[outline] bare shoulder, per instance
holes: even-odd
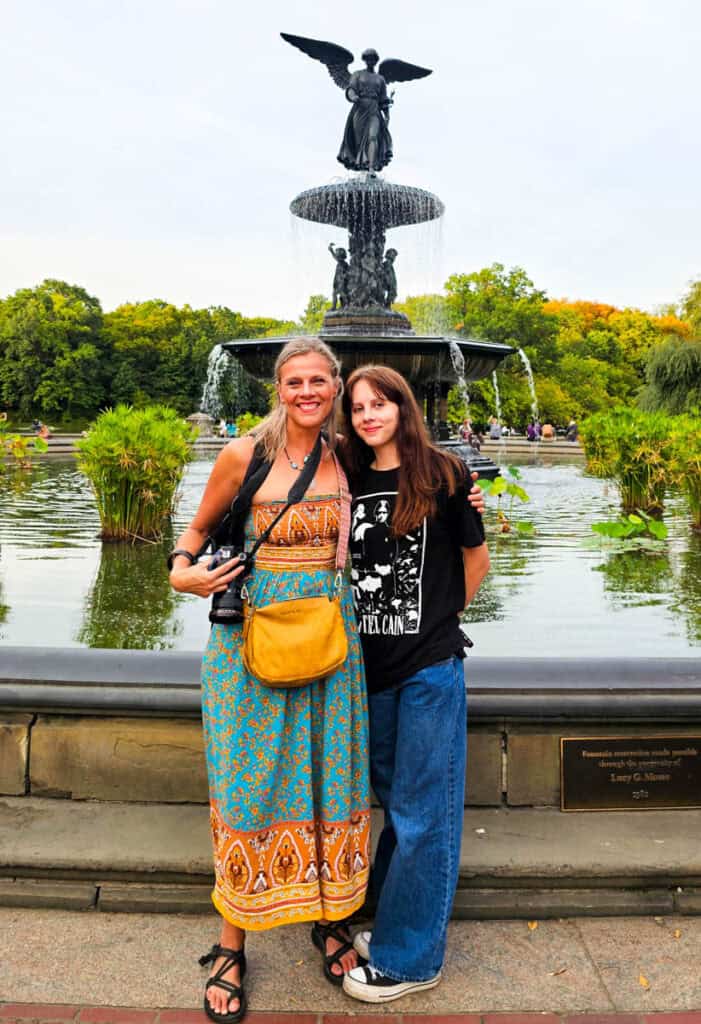
[[[255,444],[253,439],[249,434],[243,437],[230,440],[221,451],[217,461],[222,460],[231,471],[242,470],[242,476],[253,455]]]
[[[217,457],[210,476],[210,482],[218,487],[222,486],[235,493],[241,484],[254,451],[254,441],[249,435],[241,438],[232,439],[224,446]]]

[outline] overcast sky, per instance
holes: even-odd
[[[690,279],[701,276],[701,63],[701,4],[696,0],[459,0],[394,0],[347,3],[269,0],[0,0],[0,203],[0,296],[52,276],[82,285],[110,309],[119,303],[157,297],[198,307],[223,303],[248,315],[298,316],[311,292],[329,292],[334,266],[325,249],[328,242],[345,243],[339,229],[293,224],[288,202],[300,191],[346,174],[336,158],[349,105],[321,65],[281,41],[279,30],[340,43],[358,56],[365,47],[435,69],[429,79],[397,85],[392,117],[395,156],[385,178],[431,189],[447,208],[440,226],[394,231],[400,296],[441,288],[449,273],[473,271],[495,261],[523,267],[550,296],[589,299],[648,308],[678,299]]]

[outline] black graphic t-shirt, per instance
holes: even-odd
[[[439,494],[437,514],[406,536],[395,538],[391,535],[390,526],[398,489],[398,469],[382,471],[368,469],[354,492],[350,541],[352,589],[365,663],[368,688],[371,693],[395,686],[421,669],[455,655],[464,657],[464,637],[459,627],[459,615],[465,604],[464,572],[461,549],[480,546],[485,539],[481,518],[467,502],[467,484],[458,488],[452,497],[445,492]]]

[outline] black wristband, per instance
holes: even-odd
[[[192,566],[197,563],[197,556],[194,555],[186,549],[176,548],[170,552],[167,558],[167,565],[169,574],[172,571],[174,559],[178,556],[182,556],[188,558]]]

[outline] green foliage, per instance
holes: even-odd
[[[513,530],[522,535],[532,535],[536,529],[530,521],[514,518],[514,501],[524,504],[530,502],[530,497],[523,487],[518,482],[521,478],[520,470],[513,465],[506,468],[506,475],[497,476],[494,480],[480,479],[477,482],[486,496],[492,496],[497,498],[496,518],[497,522],[497,532],[501,534],[510,534]],[[501,500],[504,495],[508,496],[509,504],[506,510],[502,507]]]
[[[580,438],[585,451],[588,471],[596,476],[613,478],[619,486],[623,512],[658,511],[663,508],[671,450],[671,424],[667,417],[659,413],[644,413],[633,408],[618,407],[609,412],[602,412],[590,417],[580,425]]]
[[[263,417],[249,412],[245,412],[236,419],[237,436],[241,436],[249,432],[262,421]]]
[[[556,318],[544,310],[545,292],[536,289],[524,270],[518,266],[507,271],[502,264],[495,263],[474,273],[452,275],[446,283],[446,305],[449,322],[454,330],[461,335],[477,337],[526,349],[534,368],[545,369],[555,358]]]
[[[701,419],[697,416],[682,416],[672,419],[669,476],[671,484],[681,489],[687,498],[692,518],[692,529],[701,532]]]
[[[99,301],[81,288],[51,279],[32,289],[22,289],[0,302],[0,403],[23,418],[28,418],[37,410],[45,415],[65,414],[72,416],[88,415],[99,407],[105,395],[106,371],[105,346],[101,331],[103,318]]]
[[[701,407],[701,340],[687,340],[683,338],[675,337],[649,351],[646,364],[645,373],[647,384],[640,397],[640,404],[643,409],[650,411],[662,411],[673,415],[690,412]]]
[[[409,319],[415,332],[424,335],[444,335],[453,331],[453,326],[450,321],[446,297],[438,294],[427,294],[418,296],[408,296],[404,302],[395,302],[393,306],[394,310],[405,314]]]
[[[36,436],[28,436],[10,432],[7,428],[8,418],[6,413],[1,413],[0,418],[0,474],[8,468],[8,462],[13,469],[26,469],[31,468],[33,455],[45,453],[48,449],[48,444],[43,438]]]
[[[668,535],[668,528],[664,523],[639,509],[639,512],[623,515],[617,520],[595,523],[591,525],[592,531],[609,540],[641,543],[642,542],[653,541],[660,542],[665,540]]]
[[[162,527],[173,511],[177,489],[185,465],[192,457],[192,445],[197,433],[170,408],[161,405],[139,410],[124,404],[101,414],[84,437],[77,442],[78,466],[88,478],[96,498],[103,540],[144,540],[161,537]]]
[[[322,294],[315,294],[310,297],[298,325],[298,331],[303,335],[318,335],[322,325],[324,313],[331,307],[330,301]]]
[[[701,278],[690,283],[688,290],[682,300],[682,311],[683,315],[690,323],[694,334],[701,339]]]

